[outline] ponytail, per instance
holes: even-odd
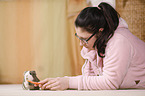
[[[113,7],[106,3],[102,2],[103,3],[100,3],[98,7],[100,8],[108,24],[109,29],[113,31],[115,31],[119,23],[119,19],[117,19],[121,16],[119,14]]]
[[[101,33],[102,33],[100,37],[98,38],[97,39],[94,44],[94,47],[97,47],[98,51],[98,55],[102,58],[106,57],[105,56],[104,53],[105,55],[105,49],[107,45],[107,43],[114,34],[114,32],[118,26],[119,22],[119,18],[120,16],[117,12],[113,7],[106,3],[100,3],[99,6],[98,6],[104,17],[106,21],[106,25],[104,29]]]

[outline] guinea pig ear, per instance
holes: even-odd
[[[24,75],[29,71],[26,71],[22,74]]]

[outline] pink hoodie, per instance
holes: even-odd
[[[121,18],[120,17],[119,24],[119,25],[115,32],[113,37],[108,41],[105,53],[105,58],[103,58],[103,59],[99,57],[96,50],[94,50],[88,51],[88,49],[84,47],[82,48],[81,53],[82,57],[86,60],[82,68],[82,75],[79,76],[69,77],[69,88],[77,89],[79,90],[83,89],[88,90],[103,90],[127,88],[145,88],[145,43],[132,34],[128,29],[128,26],[125,21]]]

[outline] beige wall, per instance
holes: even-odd
[[[85,2],[81,0],[43,0],[0,0],[0,57],[0,83],[22,83],[23,79],[23,75],[24,71],[35,70],[41,80],[50,77],[77,75],[81,73],[81,67],[83,63],[83,59],[81,58],[80,53],[81,47],[79,47],[79,40],[74,36],[75,32],[74,27],[74,20],[77,13],[85,6]]]

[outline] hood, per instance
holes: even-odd
[[[128,25],[124,19],[120,17],[119,19],[119,23],[118,28],[128,28]]]

